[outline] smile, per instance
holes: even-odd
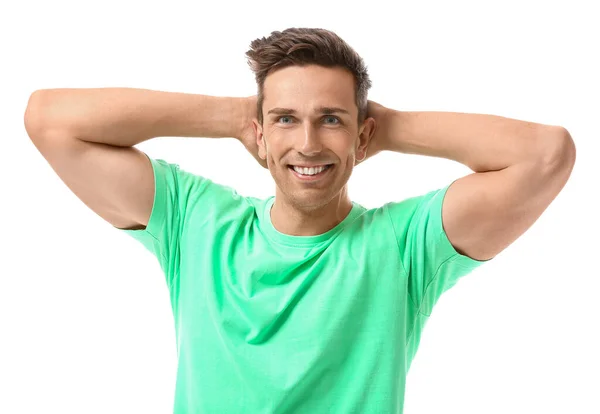
[[[309,168],[301,167],[297,167],[289,165],[288,168],[292,173],[295,177],[303,181],[314,181],[318,180],[327,175],[330,170],[331,170],[334,165],[330,164],[319,167],[313,167]]]

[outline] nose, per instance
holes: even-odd
[[[299,152],[308,157],[313,156],[319,154],[322,150],[323,146],[318,134],[314,127],[311,123],[306,123],[304,127],[300,145]]]

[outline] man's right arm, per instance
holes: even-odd
[[[145,154],[133,146],[150,138],[171,136],[182,137],[238,138],[245,113],[244,98],[233,98],[129,88],[97,88],[93,89],[61,89],[39,90],[31,95],[24,117],[25,127],[34,144],[61,179],[82,202],[115,227],[139,229],[147,225],[152,209],[155,189],[152,165]]]

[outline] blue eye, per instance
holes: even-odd
[[[333,119],[338,122],[331,123],[329,124],[335,125],[339,124],[341,122],[338,117],[332,116],[325,116],[322,118],[326,119],[328,118]],[[287,116],[281,116],[277,118],[278,123],[281,119],[285,118],[289,118],[290,119],[293,117]],[[291,123],[289,122],[282,122],[285,124]]]

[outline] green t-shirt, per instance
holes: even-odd
[[[149,157],[153,165],[156,191],[149,223],[145,230],[122,230],[140,241],[158,260],[166,278],[174,318],[178,359],[174,413],[237,413],[340,413],[403,413],[406,376],[419,344],[422,331],[439,297],[462,277],[484,262],[461,255],[453,248],[442,227],[441,210],[446,188],[369,210],[354,202],[351,212],[339,225],[323,234],[314,236],[291,236],[277,232],[269,219],[274,197],[263,199],[241,196],[235,190],[181,169],[178,165]]]

